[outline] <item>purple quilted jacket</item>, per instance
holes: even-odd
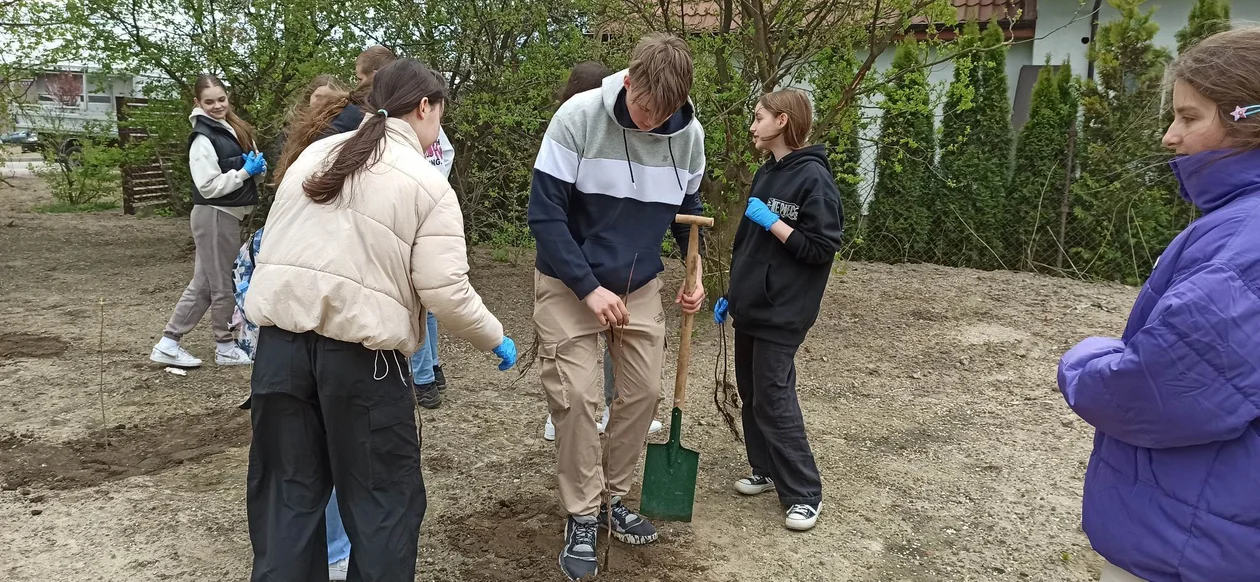
[[[1121,339],[1089,338],[1063,356],[1058,373],[1059,388],[1073,411],[1097,429],[1085,480],[1082,524],[1095,550],[1112,563],[1151,582],[1239,582],[1260,580],[1260,152],[1211,151],[1176,159],[1172,164],[1183,194],[1204,213],[1169,245],[1138,297]]]

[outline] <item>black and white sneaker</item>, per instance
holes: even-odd
[[[756,495],[776,489],[774,483],[770,478],[754,474],[748,477],[742,478],[735,482],[735,487],[736,491],[744,495]]]
[[[620,497],[614,497],[612,507],[612,535],[617,539],[625,543],[633,545],[643,545],[656,541],[658,534],[656,528],[648,521],[625,506]],[[601,508],[598,520],[599,527],[608,528],[608,515],[606,506]]]
[[[436,409],[441,405],[442,399],[441,394],[434,383],[426,383],[428,384],[415,385],[414,389],[417,401],[419,405],[427,409]]]
[[[798,531],[808,531],[814,527],[818,519],[820,513],[821,503],[817,504],[796,504],[791,506],[787,513],[785,523],[786,527],[791,530]]]
[[[578,580],[598,573],[598,566],[596,550],[596,541],[598,529],[595,516],[572,516],[568,517],[565,534],[566,540],[565,545],[559,557],[559,565],[566,576],[571,580]]]

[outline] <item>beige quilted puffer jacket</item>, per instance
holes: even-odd
[[[398,350],[410,355],[422,344],[427,308],[454,334],[489,352],[501,343],[505,332],[470,283],[461,210],[456,195],[445,178],[425,159],[420,142],[406,121],[391,118],[379,161],[347,181],[339,200],[330,204],[315,204],[305,195],[301,183],[331,160],[332,150],[355,132],[328,137],[309,146],[288,170],[271,207],[245,302],[246,317],[261,326],[275,326],[294,333],[313,331],[323,336],[379,350]]]

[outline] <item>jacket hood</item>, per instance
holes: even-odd
[[[1180,195],[1206,213],[1216,210],[1245,195],[1260,193],[1260,150],[1242,151],[1225,149],[1221,150],[1211,150],[1173,159],[1170,164],[1180,184]]]
[[[231,131],[235,136],[235,132],[225,120],[219,120],[212,117],[201,108],[199,107],[195,107],[190,114],[188,118],[190,125],[195,125],[197,118],[200,117],[211,123],[217,124]]]
[[[765,164],[768,171],[775,171],[799,168],[812,163],[821,164],[830,174],[831,170],[825,146],[821,145],[812,145],[794,151],[785,156],[782,160],[775,160],[772,156]]]
[[[693,104],[690,99],[661,126],[650,131],[644,131],[637,128],[633,123],[625,124],[618,114],[618,101],[626,91],[624,84],[624,80],[628,74],[628,69],[615,73],[605,78],[602,83],[601,89],[602,99],[606,112],[619,126],[628,131],[635,131],[670,137],[680,134],[691,124],[695,117]]]

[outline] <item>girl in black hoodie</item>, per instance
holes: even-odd
[[[835,255],[841,246],[843,218],[840,197],[822,145],[805,145],[812,123],[812,108],[807,96],[799,90],[788,89],[766,94],[759,100],[750,129],[756,148],[770,157],[755,174],[746,212],[735,237],[728,292],[714,304],[714,320],[720,325],[734,319],[736,379],[742,404],[742,421],[751,475],[737,481],[734,488],[742,494],[754,495],[775,489],[786,512],[786,528],[803,532],[814,527],[821,509],[821,480],[807,439],[797,395],[794,356],[817,316]]]

